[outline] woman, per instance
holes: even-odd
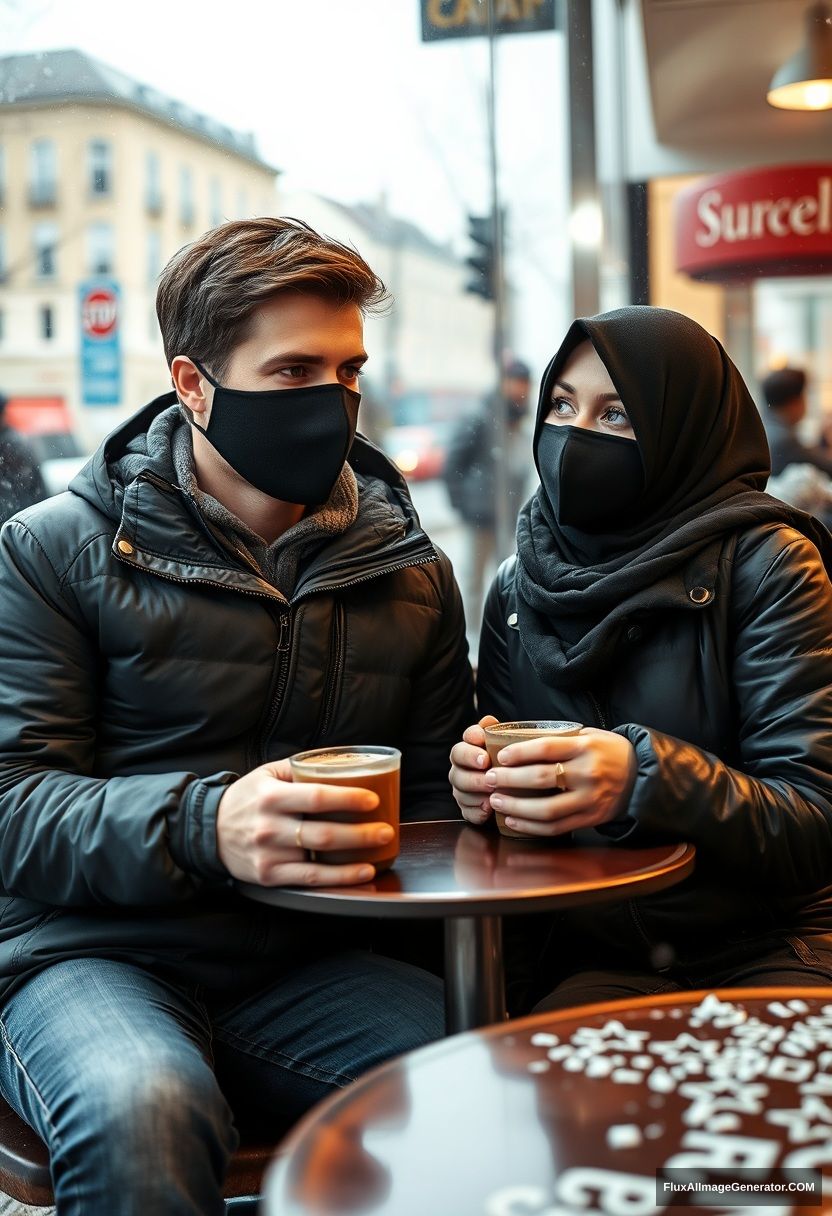
[[[686,882],[659,894],[547,918],[548,946],[534,959],[532,996],[541,1010],[614,997],[707,986],[832,983],[832,648],[832,538],[815,520],[763,493],[770,466],[762,423],[741,377],[717,340],[681,314],[648,307],[632,307],[574,323],[543,377],[533,443],[540,485],[518,520],[518,554],[500,569],[485,606],[477,693],[483,718],[452,750],[451,780],[457,802],[469,822],[482,825],[496,809],[507,815],[510,828],[555,841],[575,829],[593,828],[614,842],[642,845],[658,838],[691,841],[697,846],[697,869]],[[485,721],[536,718],[581,720],[587,727],[579,736],[515,744],[489,769],[481,726]]]

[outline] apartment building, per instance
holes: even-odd
[[[168,382],[154,311],[156,277],[171,254],[203,231],[230,218],[277,213],[276,170],[259,157],[251,134],[236,131],[74,49],[0,58],[0,389],[13,401],[15,421],[31,431],[52,430],[60,417],[76,432],[83,448],[90,449],[116,422],[165,389]]]

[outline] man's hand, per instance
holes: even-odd
[[[390,842],[395,832],[390,825],[372,821],[358,825],[328,822],[325,815],[336,812],[364,812],[369,816],[379,803],[378,795],[365,789],[309,783],[293,783],[289,761],[283,760],[256,768],[229,786],[218,805],[217,830],[218,857],[235,879],[265,886],[339,886],[367,882],[375,876],[375,868],[370,864],[329,865],[310,862],[307,850],[319,852],[374,847]],[[320,816],[320,821],[309,820],[304,816]],[[298,843],[299,827],[302,848]]]

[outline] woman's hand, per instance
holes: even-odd
[[[480,811],[481,818],[472,818],[473,806],[482,806],[482,800],[474,798],[473,789],[490,791],[489,807],[506,815],[506,826],[530,835],[553,836],[610,822],[626,809],[635,781],[637,766],[636,752],[629,740],[612,732],[585,727],[579,735],[568,737],[547,736],[507,746],[498,754],[498,764],[488,768],[475,787],[472,774],[465,788],[470,812],[462,811],[473,822],[483,822],[487,815]],[[464,756],[476,755],[477,749],[468,747]],[[454,784],[456,801],[463,804]],[[465,740],[477,728],[469,728]],[[541,797],[539,791],[553,791]]]
[[[455,798],[464,818],[473,824],[482,825],[493,813],[489,799],[490,788],[484,781],[490,762],[485,746],[484,727],[494,724],[499,720],[490,715],[481,719],[478,724],[467,728],[463,736],[463,741],[454,745],[450,755],[451,767],[449,778]]]

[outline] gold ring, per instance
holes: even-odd
[[[555,787],[556,789],[565,791],[567,787],[565,783],[561,784],[561,782],[564,778],[565,772],[563,763],[557,762],[555,769],[556,782]]]
[[[302,850],[304,849],[302,841],[302,836],[303,820],[298,820],[295,833],[295,842],[297,847]]]

